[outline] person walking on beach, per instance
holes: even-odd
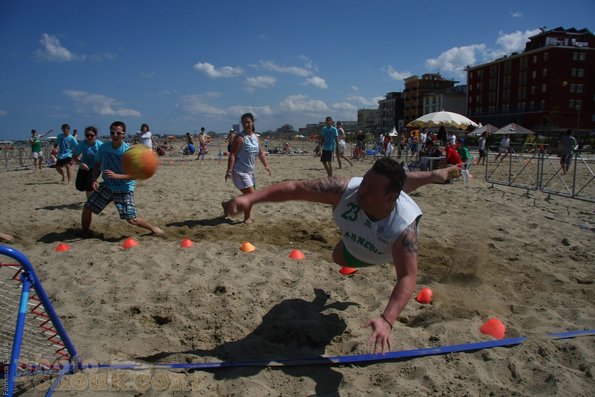
[[[152,133],[148,124],[143,123],[140,130],[139,134],[140,142],[148,148],[151,149],[153,148],[153,138]]]
[[[32,156],[34,165],[34,169],[42,169],[43,160],[43,156],[42,145],[41,139],[53,131],[52,128],[40,136],[38,136],[36,130],[32,128],[31,132],[31,136],[28,142],[31,144]]]
[[[395,267],[397,280],[384,311],[368,320],[365,326],[373,329],[368,341],[374,345],[374,353],[391,349],[391,333],[393,325],[408,302],[415,288],[418,265],[418,237],[417,226],[422,214],[421,210],[408,194],[425,184],[442,183],[461,174],[457,167],[443,168],[429,172],[421,171],[405,173],[401,164],[390,158],[384,157],[377,160],[364,176],[351,178],[333,177],[309,180],[293,180],[272,185],[262,190],[237,197],[222,204],[226,216],[234,216],[257,203],[299,200],[328,204],[333,207],[333,219],[342,232],[342,237],[331,253],[333,261],[343,267],[357,268],[392,262]]]
[[[78,143],[74,137],[70,135],[70,126],[66,124],[61,125],[62,134],[57,136],[58,152],[57,159],[55,168],[62,178],[62,183],[66,182],[70,184],[71,182],[71,169],[73,150],[77,147]]]
[[[477,163],[479,165],[485,165],[486,155],[486,144],[488,132],[484,131],[478,141],[479,160],[478,158]]]
[[[337,129],[333,125],[333,121],[330,116],[325,119],[326,126],[322,128],[322,135],[323,143],[322,148],[321,161],[326,171],[328,176],[331,177],[333,173],[332,167],[332,163],[333,151],[337,149],[337,157],[338,155],[338,133]]]
[[[93,126],[88,126],[85,130],[85,141],[80,141],[73,154],[74,163],[79,163],[79,168],[76,177],[75,186],[78,191],[84,191],[88,200],[93,191],[93,170],[95,163],[95,156],[102,143],[101,141],[97,140],[97,129]]]
[[[266,156],[260,144],[259,139],[254,130],[254,117],[251,113],[247,113],[241,116],[241,122],[243,129],[233,140],[233,144],[229,154],[227,170],[225,176],[225,181],[231,178],[235,187],[239,189],[244,194],[254,193],[255,189],[255,182],[254,165],[257,156],[260,159],[266,171],[271,175]],[[244,223],[249,224],[253,222],[251,215],[251,206],[244,208]]]
[[[495,159],[494,160],[495,163],[499,164],[498,160],[500,157],[500,162],[502,162],[506,156],[507,156],[510,151],[510,135],[506,134],[502,139],[499,146],[499,150],[497,155]]]
[[[560,142],[560,159],[561,169],[564,174],[568,173],[569,167],[570,167],[574,150],[577,146],[577,142],[575,137],[571,135],[573,133],[572,129],[568,129],[565,135],[562,136]]]
[[[344,155],[346,147],[346,135],[344,130],[342,127],[342,122],[337,120],[338,141],[337,160],[338,164],[338,168],[341,169],[342,167],[341,158],[348,162],[352,167],[353,163]]]
[[[207,150],[208,138],[205,132],[205,128],[201,126],[201,131],[199,135],[199,151],[197,159],[204,160]]]
[[[121,219],[125,219],[128,223],[151,231],[155,235],[164,235],[163,230],[138,217],[134,200],[134,194],[135,182],[131,175],[126,174],[122,165],[123,154],[131,147],[123,141],[126,131],[126,124],[120,121],[114,121],[110,127],[110,135],[111,141],[100,146],[95,157],[95,162],[92,175],[92,184],[93,192],[87,200],[84,206],[81,219],[83,235],[90,238],[93,234],[90,229],[93,214],[99,214],[112,200],[115,204]],[[103,176],[103,184],[96,181],[101,172]]]

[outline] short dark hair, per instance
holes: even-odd
[[[112,127],[116,127],[120,126],[121,127],[123,132],[126,132],[126,126],[124,122],[120,121],[114,121],[110,126],[110,132],[112,128]]]
[[[150,128],[148,124],[144,123],[141,125],[141,132],[143,129],[143,127],[146,127],[148,132],[149,130],[150,132]]]
[[[400,194],[406,179],[406,174],[401,163],[388,157],[383,157],[377,160],[376,160],[372,167],[372,171],[389,179],[389,184],[387,192]]]
[[[63,124],[61,127],[62,130],[66,129],[70,130],[70,126],[67,124]]]
[[[96,127],[92,126],[88,126],[87,128],[86,126],[84,133],[85,131],[85,134],[90,131],[94,133],[96,135],[97,135],[97,131]]]

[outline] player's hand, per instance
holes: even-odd
[[[391,351],[391,335],[392,329],[390,325],[381,317],[377,317],[369,320],[362,328],[372,327],[373,333],[368,339],[367,343],[374,346],[374,354],[387,352]]]

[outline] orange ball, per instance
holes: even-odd
[[[131,175],[135,179],[146,179],[154,175],[159,165],[160,161],[157,155],[150,149],[143,145],[134,145],[126,151],[123,157],[123,167],[126,173]]]

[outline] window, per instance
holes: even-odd
[[[582,107],[582,100],[575,100],[575,108],[576,110],[580,110]]]
[[[533,58],[533,62],[534,64],[537,63],[537,55],[534,55]]]
[[[524,72],[520,72],[519,75],[518,84],[521,85],[525,85],[527,82],[527,73],[525,70]]]
[[[530,105],[529,111],[534,111],[535,109],[535,103],[536,102],[532,101],[531,100]]]
[[[531,95],[534,95],[535,93],[535,86],[531,86]]]
[[[580,54],[579,52],[579,61],[585,61],[586,59],[586,54],[585,52],[581,52]]]
[[[571,99],[572,100],[569,100],[568,104],[568,108],[570,109],[574,109],[575,107],[575,101]]]
[[[574,61],[578,60],[578,54],[577,52],[573,52],[572,55],[572,60]]]
[[[581,69],[577,69],[577,76],[580,77],[584,77],[584,69],[580,68]]]
[[[541,100],[540,105],[540,110],[542,111],[546,110],[546,102],[545,100]]]
[[[504,89],[502,92],[502,99],[504,102],[508,102],[510,99],[510,89]]]
[[[569,92],[574,93],[576,92],[576,84],[570,84]]]
[[[583,93],[583,84],[576,84],[576,93]]]
[[[543,78],[547,77],[548,69],[546,68],[545,67],[542,71],[542,77],[545,77]]]
[[[519,87],[518,90],[518,98],[519,100],[523,100],[526,99],[526,91],[527,93],[526,87]]]
[[[536,77],[536,73],[538,73],[534,70],[533,72],[532,70],[532,79],[535,79]]]
[[[547,84],[542,84],[542,93],[546,93],[547,91]]]
[[[543,55],[543,59],[544,61],[548,61],[548,52],[545,52]]]
[[[572,68],[571,71],[571,75],[572,77],[576,77],[577,75],[577,70],[576,68]]]
[[[528,62],[528,58],[526,57],[522,57],[520,60],[519,65],[519,69],[522,71],[527,69]]]

